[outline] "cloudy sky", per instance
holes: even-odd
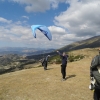
[[[94,36],[100,35],[100,0],[0,0],[0,47],[20,47],[39,48],[59,48],[74,42],[77,41],[83,40]],[[36,31],[37,35],[37,38],[34,38],[32,34],[31,25],[45,25],[48,27],[52,34],[52,41],[49,41],[43,34],[38,31]]]

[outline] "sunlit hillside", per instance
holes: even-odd
[[[44,71],[43,68],[44,67],[36,67],[37,65],[30,64],[25,66],[33,66],[36,68],[26,69],[19,71],[9,73],[0,75],[0,100],[94,100],[92,99],[93,95],[93,91],[89,91],[88,87],[90,83],[89,70],[91,61],[94,56],[98,54],[98,51],[96,47],[96,49],[92,49],[88,48],[86,49],[84,49],[73,51],[70,53],[77,54],[81,54],[85,55],[85,58],[81,60],[73,62],[69,62],[67,66],[67,74],[66,81],[62,81],[61,78],[60,64],[49,64],[48,66],[48,70]]]

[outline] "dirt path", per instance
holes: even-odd
[[[0,75],[0,100],[93,100],[92,98],[93,92],[88,89],[89,84],[89,72],[90,60],[89,58],[87,59],[83,59],[83,60],[71,63],[68,63],[67,72],[67,80],[65,81],[61,81],[60,65],[53,64],[48,66],[48,70],[44,71],[42,67],[37,68],[33,68],[20,71],[9,73],[2,75]]]

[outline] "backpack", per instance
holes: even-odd
[[[42,64],[42,66],[44,66],[45,60],[45,58],[43,58],[41,62]]]
[[[95,88],[99,88],[100,90],[100,55],[95,56],[92,60],[90,70],[90,76],[94,78],[95,80],[95,84],[94,82]],[[93,81],[92,79],[91,82]]]

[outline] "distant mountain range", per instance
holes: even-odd
[[[66,51],[64,52],[69,52],[69,51],[81,49],[88,48],[93,48],[100,47],[100,36],[96,36],[85,40],[75,42],[71,44],[65,46],[59,49],[57,49],[61,52]],[[43,54],[45,55],[40,55],[36,56],[36,55],[27,56],[27,58],[31,59],[36,58],[34,59],[42,58],[44,56],[49,55],[47,54],[54,56],[52,55],[57,55],[56,50],[54,51],[49,53]]]
[[[33,59],[34,58],[38,58],[37,54],[38,55],[40,56],[38,57],[42,57],[45,56],[49,54],[52,55],[56,55],[57,54],[55,49],[49,49],[45,50],[47,49],[33,48],[19,47],[2,47],[4,48],[0,48],[0,55],[9,54],[13,54],[24,55],[31,59],[32,58]],[[91,48],[100,47],[100,36],[96,36],[85,40],[75,42],[71,44],[65,46],[59,49],[58,50],[62,52],[65,51],[66,52],[70,51],[75,50],[86,48]]]
[[[32,55],[36,55],[40,54],[47,53],[54,51],[54,49],[46,49],[34,48],[20,47],[1,47],[0,50],[0,55],[8,54],[12,54],[25,55],[27,56]]]

